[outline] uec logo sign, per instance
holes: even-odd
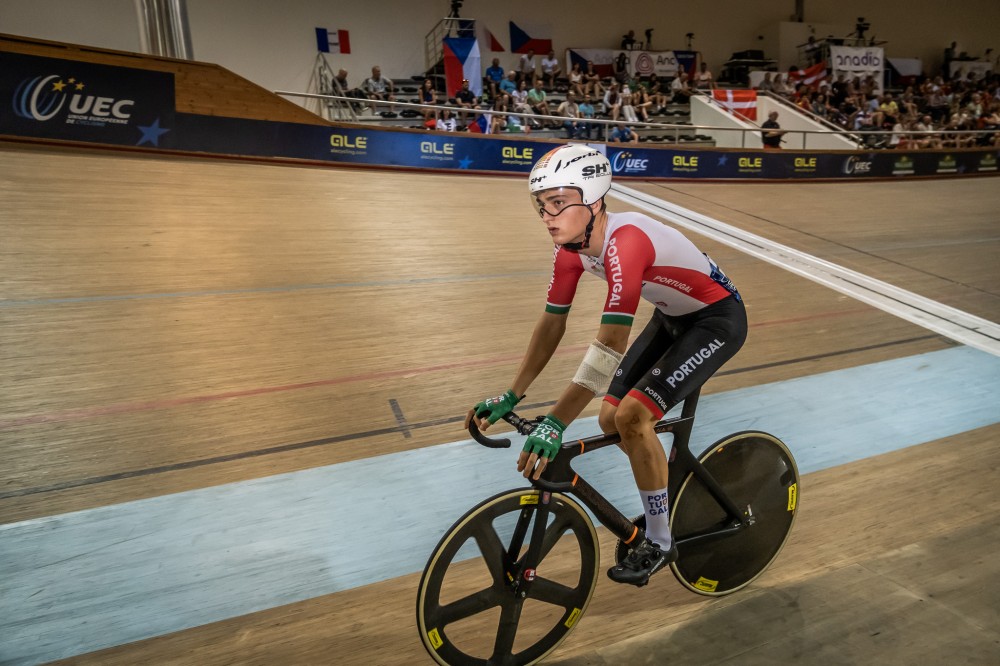
[[[20,117],[45,122],[56,116],[62,109],[69,94],[63,90],[66,85],[57,74],[44,77],[36,77],[21,82],[14,93],[14,113]],[[108,97],[96,97],[92,95],[83,95],[78,93],[71,96],[68,109],[70,114],[79,115],[89,114],[94,117],[105,118],[129,119],[131,114],[130,107],[134,106],[135,101],[127,99],[118,100]],[[81,83],[76,89],[83,88]]]
[[[632,154],[626,151],[616,154],[612,162],[612,168],[615,173],[630,172],[642,172],[646,170],[648,166],[648,159],[641,159],[632,157]]]

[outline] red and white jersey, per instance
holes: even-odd
[[[604,279],[608,282],[608,292],[601,323],[631,325],[641,297],[650,302],[667,315],[678,316],[695,312],[732,294],[739,298],[737,290],[714,263],[680,232],[639,212],[607,213],[607,229],[601,255],[596,257],[575,253],[558,246],[555,251],[553,273],[548,292],[546,311],[560,314],[568,312],[574,297],[580,277],[585,270]]]

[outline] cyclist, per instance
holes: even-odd
[[[573,380],[527,440],[516,465],[526,478],[538,478],[560,449],[564,429],[597,394],[606,393],[598,419],[603,432],[619,432],[622,448],[628,456],[646,516],[647,536],[621,564],[608,570],[609,577],[618,582],[640,585],[678,556],[670,534],[667,496],[668,460],[653,426],[665,413],[701,385],[741,348],[748,332],[745,309],[737,289],[712,260],[678,231],[638,212],[608,213],[604,199],[611,186],[611,166],[604,154],[586,145],[575,144],[556,148],[542,157],[531,170],[529,188],[533,203],[555,245],[553,273],[545,309],[536,325],[524,358],[507,392],[479,403],[467,414],[466,425],[474,418],[482,431],[511,411],[552,356],[566,329],[566,321],[580,276],[586,271],[606,280],[609,287],[600,326]],[[640,297],[652,302],[656,309],[646,327],[624,354]]]

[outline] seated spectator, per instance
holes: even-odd
[[[550,50],[547,56],[541,60],[542,76],[544,85],[551,90],[555,88],[556,80],[562,73],[560,62],[555,56],[554,50]]]
[[[333,88],[332,92],[336,95],[362,99],[367,99],[367,95],[360,89],[350,87],[348,80],[348,73],[346,69],[341,68],[333,79]],[[364,105],[351,103],[352,108],[356,111],[362,110]]]
[[[531,88],[534,84],[537,78],[536,69],[535,54],[533,50],[529,50],[526,54],[521,55],[518,68],[518,81],[526,81]]]
[[[795,89],[790,82],[786,73],[778,73],[773,80],[773,92],[789,99],[795,91]]]
[[[492,133],[499,133],[508,129],[508,120],[511,116],[506,116],[504,112],[508,111],[507,101],[508,97],[505,95],[495,99],[491,108],[492,111],[501,113],[493,113],[490,120]]]
[[[539,79],[535,81],[534,87],[528,91],[527,100],[533,112],[538,115],[550,115],[550,109],[547,100],[547,96],[542,86],[542,81]],[[559,123],[548,119],[541,121],[544,125],[548,125],[555,128],[562,127]]]
[[[369,106],[373,114],[376,110],[375,101],[395,101],[393,81],[381,75],[381,71],[379,66],[373,66],[371,77],[364,81],[362,88],[368,99],[372,101]]]
[[[568,139],[573,139],[576,135],[580,125],[578,121],[580,117],[579,106],[576,102],[574,92],[568,92],[565,101],[560,104],[557,110],[557,115],[565,117],[567,119],[562,123]]]
[[[878,109],[882,114],[882,125],[891,126],[896,124],[900,116],[899,108],[891,93],[886,93],[883,97]]]
[[[638,144],[638,136],[633,130],[622,123],[618,123],[612,131],[609,141],[613,143],[617,143]]]
[[[983,114],[982,96],[977,92],[972,93],[970,101],[965,105],[964,109],[969,116],[974,120],[978,120]]]
[[[508,73],[507,77],[500,82],[499,86],[500,92],[510,95],[518,89],[517,77],[517,73],[514,69]]]
[[[707,63],[702,62],[700,66],[700,71],[695,76],[695,89],[700,90],[710,90],[715,89],[716,86],[713,74],[709,69]]]
[[[526,81],[521,81],[516,90],[510,94],[511,102],[510,106],[513,111],[530,115],[533,111],[528,101],[528,93]],[[529,127],[534,126],[538,128],[539,124],[535,119],[520,118],[519,116],[518,120],[521,125],[525,127]]]
[[[589,140],[591,137],[591,132],[593,127],[593,123],[586,122],[587,119],[593,119],[595,116],[595,110],[592,103],[592,99],[590,95],[585,95],[578,108],[580,117],[582,121],[578,125],[577,138]]]
[[[634,123],[638,121],[637,115],[634,105],[634,97],[629,87],[627,85],[622,89],[620,111],[622,117],[628,122]]]
[[[600,77],[595,70],[593,62],[587,61],[587,69],[584,75],[584,94],[593,94],[595,98],[603,97],[604,89]]]
[[[798,99],[795,104],[799,108],[808,113],[813,113],[814,111],[812,101],[812,95],[806,86],[800,86],[800,89],[798,93]]]
[[[647,91],[645,86],[641,86],[633,94],[632,106],[636,115],[644,122],[649,122],[649,118],[653,110],[653,101],[652,97]]]
[[[491,67],[487,68],[485,72],[484,81],[488,86],[492,97],[496,98],[500,92],[500,84],[505,78],[505,71],[499,64],[499,58],[493,58]]]
[[[437,95],[433,83],[431,79],[425,79],[419,91],[419,99],[421,104],[426,104],[430,105],[437,104]],[[423,113],[425,120],[433,118],[437,118],[437,109],[423,109]]]
[[[829,118],[833,109],[830,104],[827,95],[822,92],[818,92],[812,102],[812,111],[814,114],[823,118]]]
[[[464,110],[476,108],[477,103],[477,99],[474,92],[470,88],[470,84],[468,80],[463,80],[461,89],[456,93],[455,104],[463,110],[458,111],[459,121],[463,124],[467,123],[468,113]]]
[[[972,128],[968,122],[966,117],[958,113],[952,115],[950,121],[941,129],[948,132],[942,136],[942,147],[948,148],[950,147],[961,148],[970,147],[975,144],[976,138],[973,134],[959,134]]]
[[[680,70],[677,77],[675,77],[671,84],[671,90],[673,97],[674,104],[689,104],[690,98],[693,93],[688,84],[688,76],[685,71]]]
[[[611,120],[617,120],[621,112],[622,98],[617,81],[612,81],[609,88],[605,93],[603,100],[603,113],[613,119]]]
[[[919,148],[923,148],[938,149],[942,147],[940,135],[930,134],[935,130],[932,118],[929,114],[925,114],[918,123],[916,123],[913,129],[922,132],[926,132],[928,134],[914,135],[911,141],[912,147]]]
[[[436,129],[439,131],[455,132],[457,128],[457,124],[456,120],[452,115],[450,107],[445,106],[440,111],[440,115],[436,122]]]
[[[585,94],[584,83],[584,74],[578,62],[575,62],[568,76],[569,82],[569,90],[575,94],[582,98]]]
[[[772,76],[771,72],[765,72],[764,79],[757,85],[757,90],[761,92],[772,92],[774,87],[772,81]]]
[[[652,109],[649,113],[662,113],[668,103],[668,96],[666,93],[666,84],[659,79],[657,75],[654,73],[650,75],[648,85],[648,92],[652,101]]]
[[[626,53],[622,52],[615,59],[613,63],[613,78],[621,85],[625,84],[630,78],[630,74],[628,70],[629,58]]]

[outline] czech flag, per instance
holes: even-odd
[[[713,98],[721,105],[732,113],[743,117],[749,120],[756,121],[757,115],[757,90],[750,90],[716,89],[712,91]]]
[[[446,90],[448,98],[453,98],[461,88],[463,80],[469,80],[470,88],[478,98],[482,93],[482,78],[481,59],[478,40],[470,38],[447,37],[443,39],[444,53],[443,59],[445,68]]]
[[[488,113],[478,115],[474,121],[467,128],[470,133],[481,133],[485,134],[490,133],[491,125],[491,118],[492,114]]]
[[[552,48],[552,39],[546,39],[532,38],[523,29],[519,27],[512,21],[509,22],[511,53],[525,54],[531,49],[537,54],[547,54]]]

